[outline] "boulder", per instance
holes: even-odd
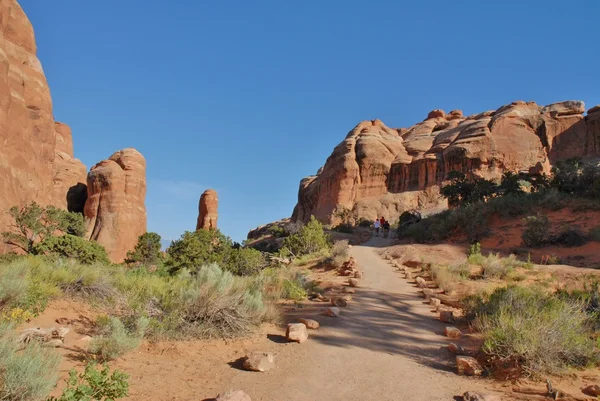
[[[38,328],[31,328],[22,330],[17,340],[20,343],[27,344],[33,341],[41,343],[46,343],[53,346],[59,346],[63,345],[66,334],[71,330],[65,327],[53,328],[55,327],[47,328]]]
[[[137,243],[138,237],[147,231],[147,220],[145,204],[146,186],[146,161],[142,154],[132,148],[127,148],[115,153],[106,160],[102,161],[91,168],[87,178],[87,190],[88,196],[85,205],[84,213],[87,220],[87,239],[96,241],[105,247],[111,260],[116,263],[123,262],[128,251],[132,250]]]
[[[340,309],[336,307],[331,307],[326,309],[325,309],[323,313],[325,316],[334,317],[338,317],[340,313]]]
[[[475,358],[467,356],[456,356],[457,371],[459,375],[474,376],[478,376],[482,374],[483,370],[480,364]]]
[[[232,390],[222,395],[218,395],[216,399],[216,401],[252,401],[249,395],[240,390]]]
[[[320,326],[319,322],[312,319],[300,318],[296,320],[298,322],[303,324],[309,329],[317,330]]]
[[[451,326],[447,326],[445,329],[444,333],[446,337],[453,338],[458,338],[462,337],[462,333],[458,328]]]
[[[260,372],[264,372],[269,370],[275,367],[275,358],[273,354],[266,352],[253,352],[244,358],[242,365],[245,370]]]
[[[454,317],[453,311],[449,311],[445,310],[446,311],[440,311],[439,316],[440,321],[444,322],[445,323],[454,323],[455,320]]]
[[[594,385],[590,385],[582,389],[582,392],[587,395],[589,396],[598,397],[600,396],[600,386],[596,384]]]
[[[472,392],[465,392],[462,397],[463,397],[463,401],[501,401],[501,397],[496,395],[487,394],[483,394]]]
[[[344,293],[349,294],[353,294],[357,291],[354,288],[345,286],[346,287],[342,287],[341,292]]]
[[[461,346],[454,343],[450,343],[448,346],[448,349],[451,353],[459,355],[464,354],[464,350]]]
[[[427,284],[425,280],[421,277],[416,277],[415,281],[416,281],[417,286],[420,288],[427,288]]]
[[[358,279],[362,279],[363,277],[363,272],[359,271],[356,271],[354,274],[354,278]]]
[[[218,212],[218,196],[216,191],[212,189],[208,189],[202,193],[199,202],[199,213],[197,221],[196,229],[215,230],[217,229]]]
[[[352,287],[358,287],[359,283],[357,279],[351,278],[348,280],[348,284]]]
[[[430,301],[430,305],[436,308],[440,306],[441,306],[441,300],[437,298],[433,298],[433,297],[428,301]]]
[[[342,297],[332,297],[330,302],[331,304],[331,305],[339,307],[344,307],[347,305],[347,301]]]
[[[302,343],[308,339],[308,333],[307,326],[302,323],[290,323],[287,327],[286,335],[286,339],[291,342],[295,342]]]
[[[439,118],[443,118],[445,117],[445,113],[444,110],[438,109],[434,109],[436,110],[433,110],[428,113],[427,120],[432,119]]]

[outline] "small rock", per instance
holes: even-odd
[[[426,288],[427,286],[426,281],[421,277],[416,277],[415,281],[416,281],[417,286],[421,288]]]
[[[591,396],[596,397],[600,396],[600,386],[598,385],[590,385],[582,389],[582,392],[587,395]]]
[[[359,271],[356,271],[354,274],[354,278],[358,279],[362,279],[363,277],[363,272]]]
[[[350,278],[348,281],[349,285],[352,287],[358,287],[359,282],[358,281],[358,280],[354,278]]]
[[[407,271],[405,273],[405,277],[407,280],[411,280],[413,277],[411,272]]]
[[[328,302],[329,300],[329,299],[321,294],[318,294],[316,298],[317,299],[320,301],[324,302]]]
[[[344,307],[347,305],[347,301],[343,298],[341,297],[333,297],[330,302],[332,306]]]
[[[341,291],[342,293],[353,294],[355,293],[355,289],[350,287],[343,287]]]
[[[354,274],[353,270],[345,270],[343,273],[344,276],[353,276]]]
[[[460,338],[462,335],[461,331],[457,328],[452,326],[448,326],[445,328],[444,335],[450,338]]]
[[[52,339],[50,340],[49,340],[42,344],[45,346],[52,347],[60,348],[59,347],[64,347],[64,343],[63,340],[59,339]]]
[[[487,394],[481,394],[473,392],[465,392],[462,397],[463,397],[463,401],[501,401],[501,400],[500,396]]]
[[[422,289],[423,295],[426,301],[428,301],[433,297],[434,293],[431,289],[425,288]]]
[[[481,375],[483,370],[480,364],[475,358],[467,356],[456,356],[457,371],[459,375],[476,376]]]
[[[302,323],[291,323],[287,325],[286,338],[288,341],[302,343],[308,339],[308,331],[306,326]]]
[[[325,315],[331,317],[338,317],[340,313],[340,309],[336,307],[329,307],[331,308],[327,308],[323,313]]]
[[[448,346],[448,350],[452,353],[457,355],[464,354],[464,350],[461,346],[454,343],[450,343]]]
[[[350,295],[344,295],[340,297],[346,301],[346,302],[350,302],[352,300],[352,296]]]
[[[216,399],[216,401],[252,401],[250,397],[247,394],[240,390],[232,390],[223,395],[219,395]]]
[[[273,354],[266,352],[253,352],[246,356],[243,361],[243,368],[250,371],[263,372],[267,371],[271,369],[275,366],[275,358]]]
[[[439,316],[440,321],[444,322],[445,323],[454,323],[454,318],[453,311],[440,311]]]
[[[441,300],[437,298],[432,298],[434,297],[430,298],[430,303],[432,306],[437,308],[437,307],[441,305]]]
[[[296,320],[298,321],[298,322],[303,324],[309,329],[317,330],[320,326],[319,322],[312,319],[300,318]]]

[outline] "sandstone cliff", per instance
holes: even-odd
[[[218,212],[218,196],[216,190],[209,189],[204,191],[200,198],[199,205],[199,213],[197,221],[196,230],[202,229],[209,230],[217,230]]]
[[[307,221],[313,215],[323,222],[336,223],[335,211],[342,207],[354,210],[359,218],[371,219],[383,215],[388,219],[396,219],[402,211],[410,208],[435,206],[439,203],[438,189],[450,171],[460,171],[470,176],[498,178],[506,171],[549,171],[552,165],[558,161],[574,157],[592,157],[600,155],[600,105],[590,109],[586,117],[584,103],[580,101],[566,101],[542,107],[533,102],[517,101],[496,110],[465,117],[461,111],[455,110],[447,114],[442,110],[431,111],[425,120],[409,128],[390,129],[379,120],[360,122],[334,150],[318,173],[301,180],[297,203],[292,216],[293,220]]]
[[[146,185],[146,161],[142,154],[131,147],[114,153],[109,159],[101,161],[91,168],[87,178],[87,192],[88,196],[85,206],[84,213],[88,223],[88,239],[97,241],[105,247],[112,261],[118,263],[123,261],[127,253],[135,247],[139,236],[146,232],[147,222],[145,203]]]
[[[0,144],[0,177],[0,231],[6,227],[8,220],[5,211],[12,206],[25,204],[35,201],[43,205],[52,204],[64,208],[81,209],[81,186],[85,182],[86,168],[80,161],[74,158],[71,134],[69,126],[54,122],[49,88],[40,62],[36,56],[36,45],[32,25],[16,0],[0,0]]]

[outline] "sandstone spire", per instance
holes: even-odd
[[[201,195],[199,203],[199,216],[198,216],[196,229],[215,230],[217,229],[218,210],[218,197],[216,191],[211,189],[208,189]]]

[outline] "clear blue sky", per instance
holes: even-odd
[[[56,119],[73,127],[75,154],[89,167],[123,147],[135,147],[146,156],[148,228],[170,240],[195,227],[198,197],[205,188],[216,188],[220,199],[220,229],[238,241],[253,227],[290,215],[296,201],[299,179],[316,172],[338,142],[361,120],[379,118],[392,127],[409,126],[423,119],[432,108],[461,109],[467,114],[495,108],[514,100],[534,100],[541,104],[568,99],[585,100],[587,108],[600,103],[600,2],[596,0],[567,2],[554,0],[486,1],[304,1],[102,0],[20,0],[36,31],[38,53],[50,84]]]

